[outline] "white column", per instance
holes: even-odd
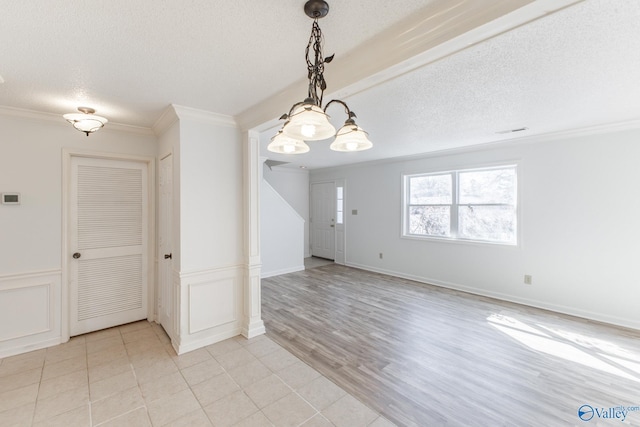
[[[244,251],[245,261],[244,284],[244,312],[242,334],[248,339],[265,333],[265,328],[261,316],[261,291],[260,274],[261,270],[260,251],[260,188],[262,166],[259,160],[259,134],[254,131],[248,131],[244,137],[243,151],[244,197]]]

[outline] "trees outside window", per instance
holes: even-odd
[[[412,237],[429,237],[513,244],[517,244],[517,165],[489,168],[460,170],[429,174],[411,175],[404,176],[405,194],[404,236]]]

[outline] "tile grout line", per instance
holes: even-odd
[[[93,426],[92,407],[92,400],[90,382],[89,372],[88,353],[88,349],[86,345],[86,336],[85,338],[85,361],[87,373],[87,382],[88,402],[89,424],[89,426]]]

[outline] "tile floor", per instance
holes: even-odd
[[[306,426],[363,426],[384,427],[394,425],[378,415],[264,335],[250,340],[237,337],[179,356],[175,354],[164,331],[157,324],[142,321],[73,338],[68,343],[0,360],[0,426],[118,426]]]

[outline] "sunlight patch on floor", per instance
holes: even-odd
[[[596,369],[635,381],[640,382],[639,378],[613,365],[619,365],[632,371],[640,373],[640,364],[611,356],[594,351],[590,344],[593,340],[580,340],[576,339],[577,334],[560,333],[550,328],[544,328],[558,336],[553,337],[537,328],[523,323],[511,317],[492,313],[487,319],[491,326],[529,348],[536,351]],[[601,345],[606,341],[598,340],[600,344],[597,349],[610,348],[617,351],[618,347]]]

